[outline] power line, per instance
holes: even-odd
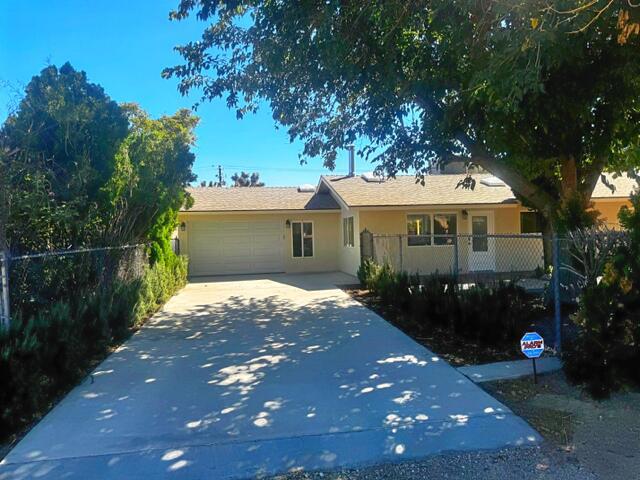
[[[331,170],[327,169],[309,169],[303,166],[298,167],[300,168],[284,167],[268,167],[253,165],[219,165],[222,167],[228,169],[252,170],[257,171],[281,171],[286,172],[307,173],[331,173]],[[210,165],[212,166],[207,166],[199,167],[198,170],[217,170],[218,166]]]

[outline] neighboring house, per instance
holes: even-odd
[[[446,271],[450,268],[454,250],[451,239],[437,235],[472,234],[479,236],[458,259],[460,271],[508,271],[507,259],[514,243],[487,242],[481,235],[534,233],[539,231],[536,214],[523,207],[516,199],[511,189],[497,178],[487,174],[474,174],[475,189],[464,189],[458,184],[466,175],[450,174],[426,176],[424,185],[417,183],[414,176],[399,176],[393,179],[382,179],[371,174],[321,177],[317,186],[306,185],[296,188],[232,188],[198,187],[188,189],[194,200],[193,208],[180,212],[178,234],[181,252],[190,256],[190,272],[191,276],[248,273],[340,271],[355,275],[361,259],[360,234],[365,229],[377,235],[388,235],[400,247],[404,269],[423,272]],[[614,228],[618,226],[617,213],[622,205],[628,205],[635,182],[625,176],[610,180],[616,187],[613,192],[600,181],[594,190],[592,199],[603,221]],[[531,253],[532,249],[523,243],[522,250]],[[537,257],[529,267],[539,264]]]

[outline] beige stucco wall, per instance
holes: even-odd
[[[425,274],[434,272],[451,273],[455,268],[455,250],[453,246],[441,245],[409,246],[406,237],[406,219],[408,214],[423,213],[432,215],[440,213],[455,213],[457,218],[458,234],[470,234],[469,218],[475,212],[492,212],[494,217],[492,234],[520,234],[520,211],[524,210],[518,205],[495,207],[471,207],[465,208],[467,215],[463,215],[463,208],[423,208],[395,210],[360,210],[360,230],[367,229],[375,234],[383,234],[391,236],[376,240],[376,258],[385,259],[397,268]],[[494,257],[495,270],[503,272],[510,271],[528,271],[543,265],[543,252],[542,241],[537,238],[490,238],[489,245]],[[461,273],[469,271],[469,256],[471,249],[470,239],[462,238],[458,245],[458,268]]]
[[[339,270],[355,276],[360,263],[360,232],[366,229],[376,234],[400,235],[404,237],[389,237],[379,246],[385,250],[378,254],[388,256],[390,261],[398,265],[402,261],[404,269],[426,273],[438,271],[449,272],[454,264],[454,250],[452,246],[430,246],[408,247],[406,237],[406,218],[408,214],[417,213],[435,214],[440,213],[456,213],[458,220],[458,233],[467,235],[470,231],[468,218],[462,214],[463,208],[412,208],[392,210],[364,209],[349,209],[343,207],[340,212],[322,213],[297,212],[291,213],[204,214],[184,213],[179,214],[179,221],[187,224],[186,232],[179,229],[177,233],[180,240],[181,252],[188,255],[189,247],[189,225],[193,222],[213,221],[217,219],[232,220],[277,220],[283,224],[288,220],[309,220],[314,222],[314,258],[293,258],[291,252],[291,228],[284,228],[283,263],[287,273]],[[494,239],[492,247],[495,251],[496,271],[531,270],[542,263],[542,250],[541,241],[537,239]],[[494,207],[466,207],[467,214],[479,211],[492,211],[494,216],[494,234],[516,234],[520,232],[520,212],[527,209],[517,205]],[[630,205],[627,200],[594,201],[595,209],[600,212],[600,218],[611,227],[619,227],[617,213],[622,205]],[[342,217],[354,216],[354,247],[343,246]],[[467,271],[469,262],[468,255],[470,247],[461,241],[458,252],[459,271]]]
[[[594,200],[593,202],[595,210],[599,212],[599,219],[603,221],[608,227],[616,229],[621,227],[620,226],[618,218],[618,214],[623,205],[630,207],[631,203],[625,199],[617,199],[615,200]]]
[[[178,230],[178,236],[180,243],[181,253],[189,255],[189,233],[194,222],[209,222],[218,220],[233,221],[277,221],[285,225],[286,220],[295,221],[312,221],[314,225],[314,256],[309,258],[293,258],[292,249],[291,228],[284,228],[283,240],[284,244],[283,253],[283,263],[286,273],[334,271],[338,270],[339,264],[337,242],[340,226],[340,216],[339,212],[321,213],[314,213],[300,212],[269,214],[251,213],[243,214],[203,214],[186,212],[179,214],[179,222],[186,222],[186,231]]]
[[[458,220],[458,233],[467,235],[470,231],[468,218],[463,217],[462,208],[450,208],[442,207],[430,208],[416,208],[396,210],[360,210],[360,224],[361,230],[366,229],[374,233],[385,234],[406,234],[406,217],[410,214],[424,213],[431,215],[441,213],[456,213]],[[469,214],[480,211],[492,211],[494,215],[494,233],[520,233],[520,221],[519,212],[523,209],[517,205],[512,206],[489,207],[471,207],[463,209]]]
[[[463,217],[461,208],[451,209],[441,207],[437,208],[417,208],[394,210],[360,210],[360,231],[366,228],[374,233],[385,234],[393,234],[406,233],[406,215],[414,213],[424,213],[428,214],[441,213],[458,213],[458,232],[462,234],[469,233],[469,224]],[[494,234],[507,234],[520,233],[520,212],[528,210],[519,205],[507,206],[470,207],[464,209],[469,213],[476,211],[492,211],[494,215]],[[619,227],[619,222],[617,216],[620,209],[623,205],[630,206],[630,202],[625,199],[614,200],[594,200],[594,207],[599,213],[599,218],[608,225],[614,227]]]
[[[416,209],[390,210],[360,210],[360,231],[366,229],[375,234],[382,234],[390,236],[376,241],[376,256],[379,260],[388,262],[398,269],[406,270],[412,273],[419,272],[423,274],[433,273],[437,271],[441,273],[451,273],[454,263],[454,247],[443,245],[409,246],[406,237],[406,223],[408,214],[424,213],[432,215],[436,213],[457,213],[459,233],[466,233],[468,229],[465,222],[461,219],[461,210],[442,208],[435,209],[423,208]]]
[[[475,212],[490,211],[494,215],[493,234],[517,234],[521,233],[520,212],[528,210],[519,205],[470,208],[465,208],[468,216],[463,215],[463,209],[431,208],[417,208],[397,210],[360,210],[360,231],[366,228],[374,234],[394,235],[376,241],[376,257],[387,260],[396,267],[412,272],[431,273],[438,271],[442,273],[451,272],[454,268],[454,247],[433,245],[419,246],[409,246],[406,237],[406,218],[408,214],[417,213],[433,214],[440,213],[456,213],[458,220],[458,234],[470,234],[469,216]],[[495,270],[499,272],[518,272],[531,271],[538,267],[544,267],[544,250],[541,238],[505,237],[489,239],[490,248],[495,258]],[[599,218],[611,228],[619,228],[617,215],[622,205],[631,205],[627,200],[594,200],[594,208],[600,213]],[[458,245],[458,268],[461,273],[469,270],[470,241],[463,238]]]

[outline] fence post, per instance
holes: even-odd
[[[453,275],[455,280],[457,281],[459,272],[459,249],[458,242],[459,238],[457,234],[453,237],[454,239],[454,270]]]
[[[554,232],[552,239],[553,275],[552,279],[553,283],[554,310],[555,328],[555,345],[554,345],[557,355],[561,353],[562,318],[561,309],[560,286],[560,267],[559,240],[557,234]]]
[[[0,279],[1,293],[2,295],[0,299],[0,328],[9,328],[10,324],[10,315],[9,292],[9,255],[7,251],[0,251]]]
[[[373,249],[373,234],[365,228],[360,234],[360,258],[362,262],[368,259],[371,259],[375,261]]]

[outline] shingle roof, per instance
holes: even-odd
[[[382,183],[368,182],[360,176],[349,177],[343,176],[322,176],[323,180],[332,188],[349,207],[382,206],[463,205],[480,204],[516,204],[516,197],[508,186],[486,186],[481,180],[492,176],[487,174],[474,174],[475,189],[466,189],[459,186],[460,180],[464,179],[465,175],[444,174],[425,177],[425,185],[417,184],[414,175],[402,175],[392,179],[387,179]],[[330,210],[339,209],[339,205],[329,193],[321,192],[301,192],[295,187],[266,187],[244,188],[190,187],[186,189],[194,199],[194,206],[188,211],[253,211],[286,210]],[[592,198],[627,198],[637,185],[635,181],[625,175],[614,179],[612,175],[607,175],[608,182],[615,186],[615,191],[610,190],[600,179],[594,190]]]
[[[516,197],[509,186],[488,186],[482,183],[482,180],[493,176],[489,174],[474,174],[475,186],[472,190],[459,187],[460,182],[466,175],[443,174],[425,177],[425,185],[417,183],[414,175],[401,175],[383,182],[368,182],[360,176],[349,177],[343,176],[322,176],[325,181],[342,199],[349,207],[382,206],[462,205],[470,204],[516,204]],[[625,176],[614,179],[611,175],[607,175],[608,181],[616,186],[614,193],[599,180],[592,198],[621,198],[628,197],[636,185],[635,181]]]
[[[347,205],[355,207],[372,206],[393,206],[471,204],[496,204],[515,203],[516,199],[510,188],[506,186],[487,186],[481,183],[481,180],[492,176],[484,174],[472,175],[476,182],[474,189],[467,189],[460,187],[459,183],[466,175],[443,174],[426,176],[424,186],[417,182],[414,175],[401,175],[386,180],[380,183],[367,181],[359,176],[350,177],[338,176],[324,176],[325,181],[343,200]]]
[[[615,187],[613,191],[600,180],[597,183],[592,195],[592,198],[628,198],[633,191],[638,187],[638,183],[633,179],[626,175],[622,175],[615,179],[612,174],[606,174],[607,181]]]
[[[194,206],[188,210],[192,212],[205,211],[248,211],[281,210],[328,210],[339,209],[339,206],[329,193],[299,192],[296,187],[240,187],[230,188],[208,187],[190,187],[186,189],[194,199]]]

